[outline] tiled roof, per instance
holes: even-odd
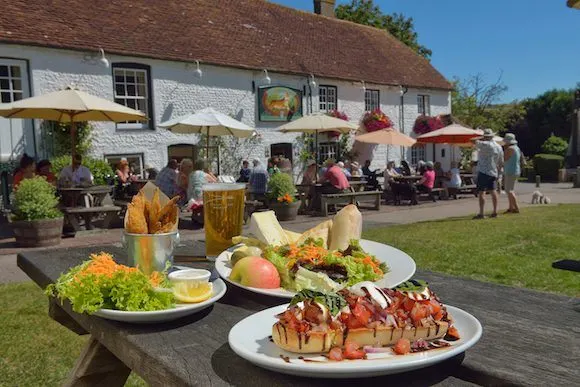
[[[381,30],[293,9],[259,0],[59,0],[46,1],[25,0],[4,1],[0,15],[0,42],[34,45],[69,49],[97,51],[100,46],[108,53],[189,62],[197,60],[203,63],[297,74],[313,74],[317,77],[334,78],[371,83],[428,88],[450,89],[450,84],[429,62],[387,33]]]

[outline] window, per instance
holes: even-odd
[[[380,108],[380,94],[379,90],[375,90],[367,89],[365,91],[365,111],[372,111],[376,109]]]
[[[116,154],[112,155],[105,155],[105,159],[111,166],[114,172],[116,170],[119,163],[122,159],[126,159],[129,164],[131,169],[134,174],[139,176],[143,178],[144,176],[143,172],[144,172],[143,154]]]
[[[149,118],[149,122],[144,122],[130,121],[118,124],[118,129],[152,129],[151,121],[153,123],[151,86],[150,71],[150,67],[145,65],[125,63],[113,64],[113,72],[114,92],[115,102],[133,109],[141,111]]]
[[[330,159],[334,159],[336,162],[338,155],[338,143],[336,142],[331,142],[327,143],[320,143],[319,146],[319,153],[318,151],[319,159],[318,161],[321,165],[325,160]]]
[[[424,162],[426,158],[425,145],[423,144],[419,145],[414,145],[411,149],[411,165],[417,165],[419,160],[423,160]]]
[[[0,103],[8,103],[17,101],[23,99],[23,84],[21,67],[17,65],[0,64]]]
[[[325,112],[337,109],[337,87],[333,86],[319,85],[319,110]]]
[[[428,95],[418,95],[417,98],[418,115],[423,115],[430,116],[430,96]]]

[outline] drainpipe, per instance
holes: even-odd
[[[408,92],[408,88],[402,85],[399,86],[400,100],[400,129],[401,133],[405,134],[404,113],[404,97],[407,92]],[[406,160],[406,156],[405,147],[401,146],[400,149],[401,160]]]

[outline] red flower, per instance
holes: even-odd
[[[385,114],[378,108],[370,112],[367,112],[363,117],[362,121],[364,125],[368,132],[373,132],[382,129],[389,128],[393,127],[393,124],[389,117]]]

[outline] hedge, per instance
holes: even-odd
[[[534,157],[534,169],[536,174],[541,176],[542,180],[547,181],[558,181],[558,171],[563,165],[564,161],[564,157],[559,155],[549,154],[536,154]]]

